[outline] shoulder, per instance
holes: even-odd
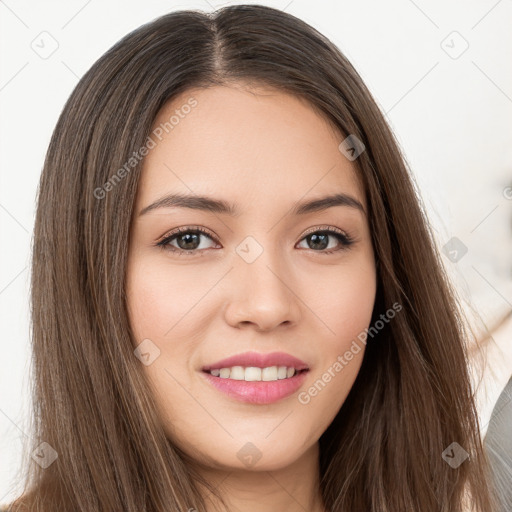
[[[512,504],[512,491],[510,487],[510,482],[512,479],[512,440],[510,436],[510,431],[512,423],[512,377],[501,394],[492,413],[487,432],[484,440],[484,444],[491,466],[492,475],[500,503],[502,503],[503,510],[511,510]]]

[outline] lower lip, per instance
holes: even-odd
[[[205,371],[201,372],[210,383],[218,390],[239,401],[254,404],[269,404],[274,403],[289,396],[298,390],[305,380],[308,371],[303,371],[290,378],[283,379],[275,381],[255,381],[251,382],[226,378],[216,377]]]

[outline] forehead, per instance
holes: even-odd
[[[354,195],[366,208],[363,190],[355,166],[337,149],[344,136],[316,109],[303,99],[272,88],[234,85],[187,90],[162,107],[154,122],[151,137],[155,144],[145,157],[139,189],[138,204],[144,203],[170,191],[219,195],[252,205],[262,207],[266,198],[286,198],[297,201],[304,196],[340,192]]]

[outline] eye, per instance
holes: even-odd
[[[315,252],[319,252],[322,254],[329,254],[346,249],[354,243],[354,240],[347,234],[337,228],[329,227],[324,228],[315,228],[315,230],[308,232],[306,236],[302,238],[301,243],[304,239],[308,244],[310,249]],[[330,239],[333,240],[333,237],[338,243],[338,247],[330,245]]]
[[[204,250],[212,247],[202,247],[201,238],[206,238],[218,244],[214,236],[208,231],[198,226],[186,226],[175,230],[168,234],[156,244],[156,246],[180,255],[184,254],[189,255],[196,253],[202,254]],[[327,226],[310,230],[301,240],[305,240],[310,247],[305,247],[321,254],[330,254],[347,248],[355,242],[348,234],[336,228]],[[330,244],[330,240],[338,242],[334,246]]]
[[[201,247],[201,238],[204,237],[214,240],[213,236],[209,232],[202,228],[197,226],[198,227],[187,227],[179,228],[169,234],[155,245],[169,251],[177,253],[178,255],[185,254],[190,255],[199,251],[196,249],[205,249],[205,247]],[[172,243],[176,242],[177,246]]]

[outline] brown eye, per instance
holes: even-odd
[[[206,238],[213,241],[213,237],[205,230],[198,228],[192,229],[188,227],[182,228],[171,233],[155,245],[172,252],[191,254],[197,252],[202,252],[198,249],[205,249],[209,247],[200,247],[202,242],[202,238]]]
[[[316,252],[320,252],[327,254],[348,248],[354,242],[347,234],[330,229],[328,230],[317,230],[306,235],[302,240],[306,241],[308,248]],[[330,241],[335,240],[339,243],[337,249],[335,241],[333,246]]]
[[[199,227],[184,227],[173,231],[156,244],[157,246],[174,253],[190,255],[203,253],[204,250],[213,247],[201,247],[203,237],[213,242],[218,243],[209,232]],[[332,229],[322,229],[309,232],[301,241],[306,241],[307,245],[305,248],[323,254],[330,254],[347,248],[354,243],[350,236],[341,231],[336,230]]]

